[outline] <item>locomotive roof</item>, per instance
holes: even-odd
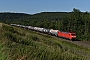
[[[76,33],[74,32],[68,32],[61,31],[59,32],[66,33],[68,34],[69,33]]]

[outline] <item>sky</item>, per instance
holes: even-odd
[[[73,11],[73,8],[79,9],[81,11],[85,12],[86,11],[90,12],[90,0],[0,0],[0,12],[11,12],[22,13],[33,14],[43,12],[69,12]]]

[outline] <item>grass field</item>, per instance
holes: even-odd
[[[37,33],[34,31],[28,30],[21,28],[15,27],[0,23],[0,60],[21,60],[19,59],[24,60],[89,60],[90,50],[89,48],[84,48],[86,47],[76,45],[65,41],[60,40],[56,38],[52,37],[48,35],[43,35],[39,33]]]

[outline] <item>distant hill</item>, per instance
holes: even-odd
[[[0,13],[0,21],[6,23],[10,23],[15,20],[18,20],[20,18],[30,16],[29,14],[21,13],[14,13],[6,12],[2,12],[4,13]]]
[[[63,18],[68,16],[70,14],[67,12],[43,12],[31,15],[30,14],[20,13],[15,13],[3,12],[5,13],[0,13],[0,21],[6,23],[11,23],[15,22],[16,24],[16,22],[20,23],[24,21],[28,21],[29,22],[33,20],[39,20],[37,21],[44,20],[59,20],[63,19]]]
[[[71,13],[69,12],[40,12],[42,13],[38,13],[33,15],[34,17],[38,17],[43,19],[43,18],[48,19],[52,20],[50,19],[55,20],[53,19],[57,20],[55,19],[60,20],[66,17]]]

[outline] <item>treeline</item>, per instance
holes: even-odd
[[[81,12],[81,11],[77,9],[73,9],[73,10],[69,17],[61,21],[62,24],[60,24],[61,30],[66,31],[73,31],[77,33],[77,38],[81,40],[85,40],[90,41],[90,13],[88,12]]]
[[[89,38],[90,34],[90,29],[89,31],[90,27],[89,28],[90,24],[90,13],[88,12],[82,12],[78,9],[76,9],[74,8],[72,12],[43,12],[31,15],[27,14],[19,13],[0,13],[0,21],[5,23],[9,24],[13,23],[26,25],[37,26],[46,28],[57,29],[62,31],[71,32],[76,32],[77,36],[77,39],[83,40],[87,41],[85,40],[89,41],[90,37]]]
[[[25,18],[29,16],[30,16],[30,15],[22,13],[13,13],[7,12],[3,12],[1,13],[0,14],[0,22],[6,23],[9,24],[12,22],[14,22],[14,20],[15,20],[19,21],[16,19],[22,18],[20,19]]]
[[[69,15],[69,13],[65,12],[43,12],[31,15],[30,14],[18,13],[12,13],[8,12],[6,13],[5,11],[4,13],[0,13],[0,21],[6,23],[10,24],[11,23],[18,23],[28,25],[26,24],[30,25],[31,23],[30,22],[36,21],[40,22],[38,21],[49,20],[49,21],[56,20],[63,20],[61,19],[66,18],[64,17]]]

